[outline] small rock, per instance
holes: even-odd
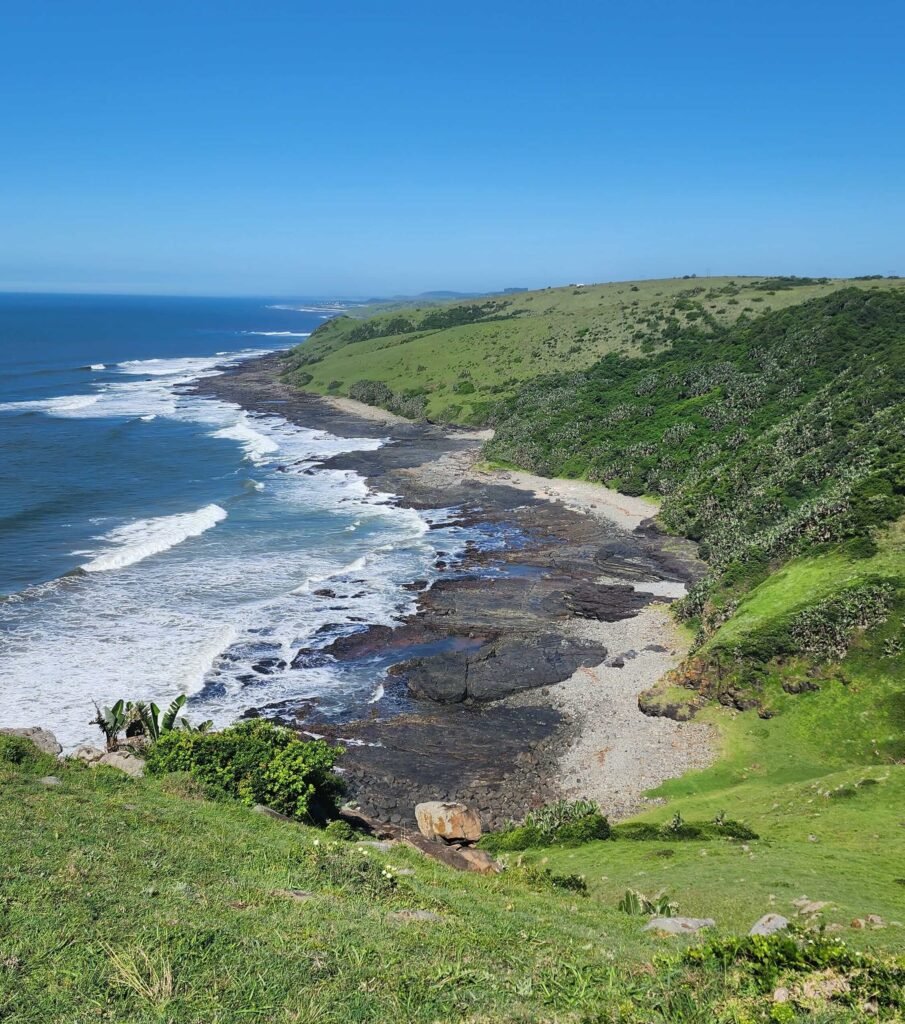
[[[257,804],[252,807],[252,811],[255,813],[272,818],[279,821],[292,822],[293,819],[262,804]]]
[[[468,847],[463,847],[458,850],[461,859],[466,862],[468,870],[487,875],[498,874],[502,869],[499,863],[490,856],[486,851]]]
[[[654,917],[644,926],[643,931],[658,931],[673,934],[690,934],[705,928],[714,927],[716,922],[712,918],[701,919],[686,917]]]
[[[85,744],[78,747],[70,756],[74,759],[80,760],[87,763],[92,763],[97,761],[104,756],[104,751],[96,747]]]
[[[93,762],[94,767],[100,765],[115,768],[134,778],[142,777],[144,773],[144,760],[126,751],[112,751],[104,754],[97,760]]]
[[[865,922],[872,928],[885,928],[885,923],[881,916],[874,914],[868,914]]]
[[[393,847],[393,842],[385,840],[366,840],[358,843],[358,847],[366,847],[381,852],[389,852]]]
[[[41,778],[38,780],[40,784],[50,787],[54,787],[60,785],[61,783],[59,778],[55,776],[50,775]]]
[[[809,916],[820,912],[831,904],[826,901],[814,901],[810,900],[806,897],[801,897],[791,902],[797,909],[800,916]]]
[[[53,733],[40,727],[22,727],[18,728],[0,728],[0,735],[5,735],[21,737],[30,740],[41,752],[55,756],[62,752],[62,747]]]
[[[295,889],[283,889],[276,890],[275,894],[279,895],[297,902],[304,903],[314,898],[314,894],[305,890]]]
[[[785,987],[779,987],[774,990],[772,999],[776,1003],[787,1003],[790,999],[790,990]]]
[[[752,927],[749,932],[749,935],[770,935],[788,928],[790,922],[784,916],[773,913],[768,913],[760,918]]]
[[[453,841],[458,840],[475,841],[481,837],[481,824],[478,814],[464,804],[456,802],[430,801],[418,804],[415,808],[415,814],[419,829],[422,835],[431,840],[440,840]]]
[[[393,912],[388,915],[390,919],[403,922],[410,922],[415,921],[437,923],[442,922],[443,918],[439,915],[433,912],[425,910],[402,910]]]

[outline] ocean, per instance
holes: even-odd
[[[293,308],[265,300],[70,296],[0,295],[0,724],[50,727],[67,747],[101,738],[89,721],[99,706],[121,698],[167,702],[181,692],[190,694],[189,717],[227,725],[248,708],[289,699],[316,698],[328,715],[381,699],[380,664],[341,667],[326,660],[293,670],[291,660],[300,646],[322,646],[337,635],[375,623],[391,624],[413,609],[413,597],[400,584],[432,575],[438,549],[455,552],[466,541],[461,529],[444,525],[443,513],[421,513],[398,506],[390,495],[371,492],[356,473],[319,468],[319,463],[337,452],[377,449],[380,439],[342,438],[291,424],[277,415],[253,415],[228,402],[185,393],[190,383],[245,358],[299,343],[331,314],[327,310]],[[328,601],[314,591],[327,589],[336,595]]]

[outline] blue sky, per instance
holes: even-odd
[[[905,274],[905,65],[901,53],[905,14],[900,2],[726,2],[459,2],[454,4],[285,0],[79,0],[0,0],[0,289],[295,295],[412,293],[437,288],[471,290],[696,273]]]

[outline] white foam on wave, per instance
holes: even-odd
[[[64,578],[28,596],[0,603],[0,685],[4,718],[22,725],[34,718],[47,723],[68,747],[94,738],[85,722],[92,700],[107,704],[119,698],[169,700],[180,692],[195,694],[189,716],[228,724],[250,705],[311,695],[341,701],[345,692],[362,701],[375,693],[372,668],[351,680],[329,664],[295,671],[288,667],[299,647],[322,644],[325,628],[359,629],[362,622],[391,625],[414,608],[416,597],[400,586],[414,578],[430,578],[437,544],[451,552],[458,539],[431,533],[423,514],[397,505],[392,494],[371,491],[356,472],[321,468],[318,464],[341,452],[375,450],[385,442],[372,438],[342,438],[289,423],[277,415],[256,415],[228,402],[185,393],[181,387],[251,352],[193,360],[133,360],[110,368],[121,377],[95,384],[93,394],[44,401],[41,410],[53,415],[152,419],[157,416],[197,424],[203,433],[239,446],[255,468],[253,480],[237,478],[237,501],[228,518],[219,504],[128,524],[104,523],[104,544],[83,567],[86,573]],[[254,674],[253,664],[264,656],[286,664],[265,677]],[[329,580],[337,602],[314,593],[318,580]],[[182,543],[210,531],[204,542]]]
[[[88,408],[96,405],[100,396],[96,394],[63,396],[44,399],[28,400],[0,403],[0,411],[33,411],[61,417],[82,415]]]
[[[202,534],[227,518],[227,512],[215,503],[192,512],[141,520],[116,528],[103,538],[112,548],[101,553],[80,567],[87,572],[100,572],[123,568],[170,549],[188,539]]]
[[[246,457],[252,462],[259,462],[280,450],[279,444],[271,438],[252,427],[249,423],[247,415],[243,414],[236,423],[213,432],[211,436],[237,441],[246,453]]]
[[[305,338],[310,337],[311,332],[275,331],[244,331],[243,334],[248,335],[266,337]]]

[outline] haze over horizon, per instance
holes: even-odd
[[[905,273],[903,66],[897,51],[905,21],[901,6],[882,0],[855,9],[840,3],[761,4],[756,11],[715,3],[622,5],[605,9],[580,0],[554,18],[544,4],[465,4],[440,12],[407,2],[343,4],[339,10],[275,0],[262,6],[158,3],[153,8],[102,1],[64,7],[47,0],[21,5],[3,0],[4,52],[0,80],[8,97],[0,180],[0,290],[210,295],[359,296],[409,294],[444,289],[481,293],[516,286],[713,274],[793,274],[835,277]]]

